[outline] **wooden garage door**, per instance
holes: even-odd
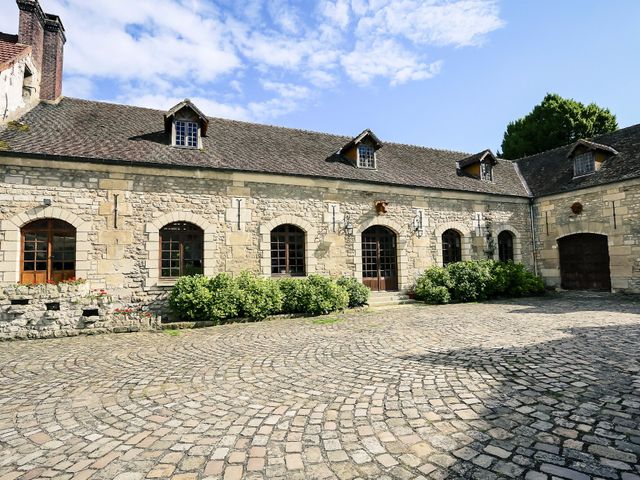
[[[561,280],[562,288],[570,290],[587,290],[610,291],[611,287],[607,236],[587,233],[567,236],[558,240],[560,260]]]

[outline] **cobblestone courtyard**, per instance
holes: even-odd
[[[25,342],[0,343],[0,479],[66,478],[124,479],[157,478],[497,478],[640,479],[640,305],[636,299],[613,296],[566,296],[479,305],[410,306],[383,311],[354,313],[338,318],[280,320],[185,331],[176,336],[165,333],[124,334]]]

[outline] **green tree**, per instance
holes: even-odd
[[[535,106],[529,114],[508,124],[502,143],[502,157],[508,159],[515,159],[541,152],[571,143],[581,138],[589,138],[599,134],[611,132],[618,128],[616,118],[608,109],[600,107],[593,103],[585,105],[572,99],[566,99],[556,94],[548,93],[540,104]]]

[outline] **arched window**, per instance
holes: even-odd
[[[188,222],[175,222],[164,226],[160,231],[161,257],[161,277],[168,278],[173,278],[185,275],[203,274],[204,240],[204,232],[200,227]]]
[[[503,262],[514,261],[514,250],[513,246],[514,240],[513,234],[507,230],[501,232],[498,236],[498,246],[499,260]]]
[[[305,276],[305,232],[301,229],[293,225],[285,224],[277,227],[271,231],[271,273],[275,276],[279,275],[300,276]]]
[[[58,282],[76,277],[75,276],[76,246],[76,229],[70,224],[64,221],[55,219],[41,219],[27,224],[21,230],[22,242],[21,283],[32,284],[51,282]]]
[[[458,262],[462,260],[461,235],[456,230],[448,229],[442,235],[442,242],[443,264],[446,265],[450,263]]]

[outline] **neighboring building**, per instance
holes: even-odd
[[[611,133],[599,136],[519,160],[518,165],[534,198],[535,250],[539,271],[548,285],[571,289],[609,290],[640,293],[640,124]]]
[[[375,290],[406,290],[426,267],[460,260],[489,258],[519,261],[540,272],[550,286],[640,292],[640,125],[514,162],[498,159],[488,150],[473,154],[382,142],[369,129],[354,138],[206,117],[189,99],[165,111],[59,97],[64,30],[58,17],[43,14],[35,0],[17,0],[21,10],[19,42],[13,42],[15,66],[23,60],[36,81],[43,71],[39,97],[47,98],[0,132],[0,280],[0,284],[35,283],[80,277],[123,298],[160,305],[169,287],[183,274],[252,271],[266,276],[353,275]],[[33,105],[24,100],[20,110]]]
[[[0,127],[18,118],[41,101],[54,101],[60,98],[62,87],[63,46],[66,40],[62,23],[58,16],[43,13],[37,0],[17,0],[20,11],[18,36],[0,33]]]

